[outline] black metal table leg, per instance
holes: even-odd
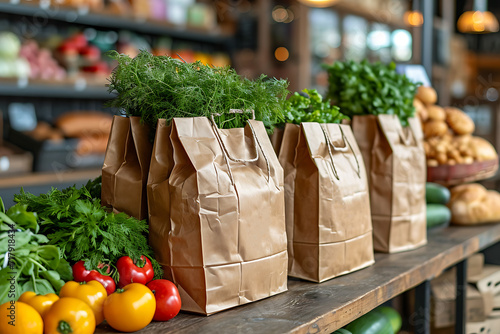
[[[413,319],[415,327],[415,334],[429,334],[430,332],[430,281],[426,280],[415,288],[415,316]]]
[[[467,274],[467,259],[466,259],[456,265],[457,282],[456,299],[456,308],[455,315],[456,313],[455,328],[455,334],[465,334],[466,315],[465,310],[466,296]]]

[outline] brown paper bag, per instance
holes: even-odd
[[[147,219],[147,214],[146,187],[152,148],[149,129],[146,125],[140,124],[140,117],[127,117],[114,116],[102,171],[102,182],[101,201],[104,206],[112,207],[115,212],[124,212],[138,219]]]
[[[369,185],[375,250],[390,253],[411,250],[426,244],[426,206],[425,199],[426,165],[425,155],[423,147],[423,135],[419,120],[415,118],[410,118],[408,127],[403,128],[397,116],[391,115],[382,115],[354,116],[353,121],[353,131],[363,157],[367,171]]]
[[[321,282],[368,266],[374,263],[369,195],[366,173],[361,155],[349,125],[309,123],[302,123],[301,126],[290,124],[286,125],[280,152],[279,159],[285,171],[285,200],[289,263],[289,275],[317,282]]]
[[[154,250],[156,258],[165,270],[165,277],[174,281],[178,286],[182,301],[182,310],[205,314],[209,314],[274,295],[287,290],[287,262],[284,202],[283,172],[262,122],[249,120],[246,127],[226,130],[214,128],[206,117],[191,118],[175,118],[168,127],[163,119],[158,122],[148,182],[148,197],[150,232],[150,243]]]

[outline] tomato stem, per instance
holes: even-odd
[[[119,288],[118,290],[117,288],[115,292],[118,293],[123,293],[125,290],[123,288]]]
[[[59,333],[64,334],[68,334],[73,333],[73,331],[69,323],[63,320],[61,320],[58,325],[57,330]]]

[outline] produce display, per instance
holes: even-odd
[[[136,331],[146,326],[152,321],[167,321],[176,316],[180,310],[181,302],[177,287],[171,282],[164,279],[153,279],[162,276],[162,271],[153,257],[147,241],[147,225],[142,221],[120,214],[111,213],[100,206],[100,182],[97,178],[81,188],[71,187],[60,191],[54,188],[47,194],[36,196],[23,191],[15,197],[16,204],[6,211],[1,202],[0,221],[0,261],[3,265],[0,271],[0,333],[27,334],[93,333],[97,325],[105,322],[115,329],[126,332]]]
[[[443,107],[436,105],[437,97],[435,90],[431,87],[420,86],[414,100],[414,104],[418,115],[421,120],[425,138],[424,147],[426,152],[427,162],[427,166],[469,164],[497,159],[497,154],[493,146],[486,140],[472,135],[475,128],[474,122],[466,113],[459,109],[454,107]]]

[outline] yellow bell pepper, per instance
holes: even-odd
[[[68,297],[63,297],[54,303],[47,313],[44,322],[44,326],[45,334],[90,334],[94,333],[96,325],[95,322],[95,318],[92,310],[88,304],[79,299]]]
[[[131,283],[109,295],[106,299],[103,306],[104,314],[106,320],[109,325],[116,330],[123,332],[132,332],[137,331],[145,327],[152,321],[156,308],[156,300],[154,295],[150,289],[144,285],[139,283]]]
[[[26,291],[19,297],[18,301],[23,302],[33,307],[41,316],[43,318],[54,302],[60,298],[55,294],[51,293],[44,295],[39,295],[32,291]]]
[[[0,306],[0,333],[19,334],[43,334],[43,320],[39,313],[31,306],[25,303],[17,301],[8,301]]]
[[[68,281],[61,289],[59,295],[61,298],[66,297],[71,297],[79,299],[87,303],[91,308],[93,312],[95,317],[95,322],[97,326],[104,320],[103,309],[103,304],[107,296],[106,290],[102,284],[97,281],[82,282]]]

